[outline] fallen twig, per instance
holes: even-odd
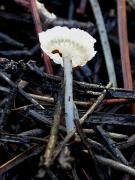
[[[118,148],[114,142],[109,136],[102,128],[101,126],[97,126],[96,130],[100,136],[103,140],[106,145],[106,146],[110,151],[113,155],[114,157],[115,155],[116,160],[117,160],[126,165],[128,165],[128,162]]]
[[[31,9],[33,17],[35,24],[35,26],[37,34],[38,36],[38,33],[42,32],[42,27],[40,22],[40,18],[37,10],[36,1],[34,0],[30,0]],[[49,59],[45,53],[43,51],[43,58],[45,65],[47,73],[52,74],[53,74],[53,71],[50,59]]]
[[[27,94],[22,88],[18,87],[18,90],[20,93],[22,95],[27,99],[33,104],[37,105],[42,109],[44,109],[44,107],[40,105],[37,101]],[[4,73],[0,72],[0,77],[6,81],[11,87],[16,88],[17,88],[17,85],[7,77]]]
[[[131,167],[130,167],[118,162],[111,159],[107,158],[97,155],[96,156],[96,157],[98,161],[98,162],[102,164],[110,167],[123,172],[130,175],[135,176],[135,169],[134,169]]]
[[[16,156],[12,159],[8,161],[4,164],[1,166],[0,167],[0,175],[4,174],[5,173],[14,167],[23,162],[27,159],[31,157],[36,156],[45,148],[42,146],[39,147],[38,145],[35,145],[31,147],[25,151],[20,154]]]
[[[90,114],[94,112],[94,111],[100,103],[101,103],[105,96],[107,92],[105,89],[100,96],[99,96],[95,102],[83,116],[80,120],[81,123],[83,123]],[[106,88],[110,88],[112,85],[111,81],[109,84],[108,82],[108,86],[107,84]]]
[[[94,154],[92,149],[91,146],[87,140],[87,139],[84,133],[83,132],[81,125],[79,122],[80,121],[75,119],[74,121],[75,123],[76,129],[83,143],[87,149],[90,156],[91,161],[92,160],[95,167],[94,167],[96,170],[97,175],[99,179],[103,180],[104,179],[103,174],[97,162],[95,154]]]
[[[105,59],[107,70],[109,78],[109,79],[113,84],[113,86],[117,87],[117,82],[116,78],[114,65],[112,56],[109,43],[105,27],[103,18],[99,4],[97,0],[89,0],[90,3],[96,20],[97,26],[99,33],[101,41],[102,46]]]
[[[129,53],[128,42],[127,25],[126,7],[126,0],[121,0],[117,1],[118,20],[119,39],[120,43],[121,60],[122,66],[123,78],[124,84],[124,88],[128,89],[132,89],[133,88],[132,79],[131,69]]]
[[[57,141],[57,136],[58,136],[57,134],[59,129],[60,119],[61,121],[62,109],[63,109],[62,106],[64,98],[63,89],[62,87],[62,89],[59,93],[57,102],[56,106],[56,110],[55,111],[53,124],[51,128],[50,138],[49,138],[46,150],[44,156],[44,161],[43,163],[48,169],[52,163],[53,158],[52,157],[54,153],[54,149]]]

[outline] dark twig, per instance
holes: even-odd
[[[35,55],[36,51],[37,53],[40,48],[38,43],[37,45],[36,45],[32,48],[28,50],[8,50],[4,51],[6,50],[0,51],[0,56],[2,56],[3,58],[3,56],[7,58],[12,58],[10,57],[15,58],[24,58],[25,57],[30,58],[30,57]]]
[[[94,154],[92,149],[88,141],[87,142],[87,138],[83,132],[81,125],[79,122],[80,121],[75,119],[74,121],[76,128],[77,131],[85,147],[87,148],[90,158],[92,161],[95,167],[97,174],[97,175],[99,178],[99,179],[103,180],[104,179],[103,176],[101,169],[100,169],[98,164],[97,161],[95,154]]]
[[[112,98],[122,98],[135,100],[135,91],[131,90],[127,90],[122,88],[113,88],[115,87],[109,88],[104,87],[106,86],[100,85],[89,83],[77,81],[73,81],[74,89],[75,90],[78,92],[78,90],[82,89],[84,93],[84,94],[88,92],[87,91],[91,90],[92,92],[92,90],[96,92],[100,92],[104,90],[107,90],[108,94],[109,97]],[[49,74],[39,72],[33,69],[33,71],[34,71],[43,78],[43,76],[45,81],[53,82],[57,83],[57,84],[61,82],[62,84],[62,78],[58,76],[53,76]]]
[[[47,26],[66,26],[70,28],[78,28],[86,31],[90,33],[91,34],[94,30],[95,32],[95,29],[94,24],[93,24],[90,22],[86,22],[86,23],[74,20],[69,20],[69,21],[65,19],[59,18],[56,19],[56,20],[49,22],[47,22]],[[46,25],[45,28],[46,30]]]
[[[27,94],[22,88],[18,87],[18,90],[20,93],[22,95],[33,104],[37,105],[38,106],[42,109],[44,109],[44,107],[40,105],[37,101]],[[7,77],[4,73],[0,72],[0,77],[6,81],[11,87],[16,88],[17,88],[17,85]]]
[[[118,162],[111,159],[102,157],[103,156],[96,155],[96,157],[99,163],[103,164],[104,165],[108,166],[112,168],[123,172],[130,175],[135,176],[135,169],[134,169],[131,167],[130,167]]]
[[[46,140],[42,138],[29,136],[20,134],[21,135],[17,135],[6,133],[0,133],[0,141],[5,142],[17,143],[21,144],[36,143],[45,143],[46,141]]]
[[[18,58],[30,57],[31,56],[31,52],[27,50],[8,50],[4,51],[0,51],[0,56],[8,58],[12,58],[10,57],[15,58],[15,57]]]
[[[33,118],[38,122],[42,124],[43,125],[45,126],[43,127],[50,126],[52,125],[52,122],[50,121],[45,117],[37,112],[33,110],[29,110],[25,112],[28,113],[26,114]]]
[[[128,136],[124,134],[122,134],[111,132],[107,132],[109,136],[113,139],[120,140],[127,140],[128,138]],[[95,133],[94,129],[83,129],[83,131],[87,134],[95,134],[96,132]],[[86,122],[85,125],[86,127]],[[92,115],[91,114],[91,116],[92,116]],[[95,117],[95,119],[96,119],[96,118]]]
[[[19,42],[18,41],[13,39],[7,35],[3,33],[0,33],[0,41],[1,41],[8,44],[19,48],[23,48],[24,46],[24,44]]]
[[[113,155],[105,148],[107,147],[105,147],[101,144],[100,143],[89,138],[86,140],[88,141],[90,145],[93,150],[93,151],[101,153],[102,152],[106,155],[113,159],[115,159]],[[84,129],[83,132],[85,132]]]
[[[97,130],[98,133],[103,140],[106,146],[111,152],[113,155],[114,157],[115,155],[116,160],[117,160],[122,163],[126,165],[128,165],[128,162],[120,151],[117,147],[113,140],[111,139],[107,133],[103,130],[101,126],[97,126],[96,130]]]
[[[128,129],[128,127],[131,128],[131,129],[135,127],[135,116],[128,114],[119,114],[115,115],[117,114],[106,113],[98,112],[99,113],[95,113],[90,116],[85,123],[85,125],[89,128],[92,124],[96,125],[100,124],[101,125],[115,125],[123,127],[126,126]]]
[[[30,148],[20,154],[16,156],[12,159],[8,161],[4,164],[0,166],[0,175],[4,174],[5,173],[14,167],[18,165],[26,160],[31,157],[36,156],[45,148],[42,146],[39,147],[38,145],[35,145],[31,147]]]
[[[133,153],[130,160],[129,164],[133,167],[134,167],[135,163],[135,152],[133,152]],[[122,180],[130,180],[131,177],[129,175],[125,174]]]
[[[28,114],[26,115],[30,115],[29,116],[34,118],[35,119],[37,123],[42,124],[43,127],[49,126],[48,127],[52,126],[52,121],[49,120],[44,116],[33,110],[29,110],[25,112]],[[65,133],[65,128],[62,126],[60,126],[60,130],[64,131]]]
[[[16,14],[3,11],[0,11],[0,17],[4,19],[4,20],[8,20],[14,22],[16,22],[20,24],[20,23],[29,24],[31,23],[30,18],[31,17],[27,14],[28,15],[18,15]]]
[[[44,134],[46,132],[42,129],[40,129],[36,128],[36,129],[29,130],[24,132],[19,133],[19,135],[24,136],[38,136]]]
[[[107,88],[104,86],[100,84],[95,84],[83,82],[77,81],[74,80],[73,83],[74,87],[74,91],[75,89],[78,93],[79,88],[80,89],[84,91],[84,94],[88,92],[87,91],[91,90],[92,92],[92,90],[96,92],[102,92],[103,90],[107,90],[108,94],[109,97],[112,98],[121,98],[130,99],[134,100],[135,98],[135,91],[131,90],[129,90],[121,88],[117,88],[111,87],[113,88]],[[63,79],[62,77],[52,75],[44,73],[38,70],[37,70],[30,65],[32,64],[27,64],[27,67],[41,77],[44,78],[44,81],[48,81],[52,83],[53,82],[57,84],[60,83],[62,83]]]
[[[0,129],[2,130],[4,126],[6,123],[6,121],[8,117],[11,112],[12,106],[16,95],[17,89],[16,87],[14,88],[10,91],[9,97],[8,95],[7,102],[6,101],[5,106],[3,110],[3,112],[0,118]]]

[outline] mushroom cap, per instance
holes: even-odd
[[[84,31],[79,29],[74,28],[70,29],[66,27],[63,27],[57,26],[44,32],[39,33],[39,38],[42,50],[52,59],[55,63],[60,64],[63,66],[63,63],[64,59],[68,59],[72,60],[72,64],[73,68],[78,66],[82,66],[84,65],[95,56],[96,52],[94,49],[94,44],[96,41],[91,35]]]

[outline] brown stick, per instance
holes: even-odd
[[[81,123],[83,123],[90,114],[94,112],[94,111],[104,98],[106,94],[107,91],[105,89],[99,97],[98,97],[96,101],[89,109],[83,116],[80,120]],[[107,88],[108,88],[112,86],[112,84],[110,81],[106,87]]]
[[[62,106],[64,98],[64,94],[63,89],[62,89],[59,94],[57,104],[56,103],[56,108],[54,116],[54,121],[51,129],[50,138],[49,138],[46,150],[44,156],[45,161],[44,164],[48,169],[53,162],[52,160],[54,159],[52,158],[55,148],[56,142],[57,144],[57,139],[60,122],[62,113],[62,108],[63,110]]]
[[[37,34],[38,36],[38,33],[42,32],[42,28],[39,15],[38,12],[35,0],[30,0],[31,9],[33,18],[34,21]],[[43,51],[43,58],[47,73],[52,74],[53,74],[53,71],[52,66],[50,60],[50,59]]]
[[[128,89],[132,89],[133,87],[132,80],[131,69],[129,53],[128,43],[128,39],[127,24],[126,6],[126,0],[117,0],[117,4],[118,18],[118,29],[119,33],[120,49],[121,54],[122,70],[123,74],[124,88]]]

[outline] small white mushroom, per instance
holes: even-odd
[[[66,27],[62,27],[56,26],[55,28],[49,29],[45,32],[43,32],[39,33],[39,38],[41,45],[42,50],[52,59],[55,63],[60,64],[64,67],[64,71],[65,89],[65,110],[66,118],[65,116],[66,122],[67,132],[72,131],[74,127],[74,121],[73,123],[74,118],[74,114],[73,109],[74,109],[73,102],[73,96],[72,75],[72,68],[74,68],[78,66],[82,66],[84,65],[95,56],[96,52],[94,49],[94,44],[96,41],[93,37],[86,32],[82,30],[74,28],[70,29]]]

